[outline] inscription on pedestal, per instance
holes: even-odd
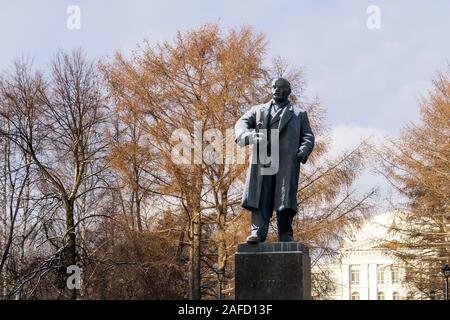
[[[236,299],[247,299],[251,300],[255,299],[272,300],[305,300],[310,299],[310,259],[308,253],[308,248],[299,243],[292,242],[290,243],[265,243],[256,245],[240,244],[237,252],[235,256],[235,295]]]

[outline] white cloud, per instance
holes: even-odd
[[[330,136],[332,141],[329,152],[330,156],[336,156],[342,153],[342,152],[351,150],[358,146],[363,140],[379,145],[387,135],[387,132],[376,128],[360,126],[355,124],[338,124],[332,128]]]

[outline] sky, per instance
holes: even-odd
[[[152,43],[173,39],[176,32],[198,27],[207,22],[219,23],[224,29],[246,25],[252,26],[256,31],[265,33],[269,42],[267,50],[267,62],[276,56],[284,56],[291,64],[305,68],[308,88],[306,94],[310,97],[318,96],[327,113],[327,120],[333,139],[332,154],[355,147],[362,138],[371,137],[380,142],[387,136],[396,135],[405,123],[419,120],[419,102],[426,94],[437,69],[445,69],[450,60],[450,0],[394,0],[377,1],[355,0],[194,0],[187,1],[101,0],[64,0],[14,1],[0,0],[0,70],[8,68],[13,60],[22,55],[33,57],[35,66],[45,68],[57,50],[81,47],[91,58],[101,58],[117,50],[129,52],[145,37]],[[78,6],[80,13],[80,29],[69,29],[66,24],[74,12],[67,12],[68,6]],[[384,184],[379,177],[367,172],[360,182],[363,189],[375,184]],[[373,5],[379,14],[374,14]]]

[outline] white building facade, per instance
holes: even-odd
[[[403,280],[404,276],[404,270],[399,262],[388,252],[379,248],[379,244],[389,238],[388,232],[390,227],[396,224],[396,212],[390,212],[375,216],[366,222],[362,228],[351,238],[345,240],[339,251],[339,255],[334,264],[327,266],[332,275],[335,280],[336,289],[334,294],[331,298],[337,300],[403,300],[412,298],[412,292],[408,290]]]

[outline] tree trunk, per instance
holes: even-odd
[[[223,295],[222,291],[223,287],[223,282],[225,278],[225,273],[227,258],[228,258],[226,240],[226,216],[228,205],[228,197],[226,192],[221,192],[221,203],[219,208],[217,220],[218,230],[218,236],[219,240],[218,247],[218,262],[217,260],[218,268],[217,272],[218,274],[218,283],[219,299],[223,299]]]
[[[72,265],[76,265],[76,238],[74,216],[74,205],[73,200],[67,200],[66,203],[66,246],[64,260],[64,268],[63,272],[65,273],[63,278],[67,280],[67,268]],[[75,300],[77,299],[77,293],[75,288],[71,290],[67,288],[67,282],[66,284],[66,288],[69,293],[70,299]]]
[[[138,231],[140,232],[144,231],[143,230],[141,215],[141,199],[140,199],[138,191],[136,191],[136,216]]]
[[[0,234],[0,241],[2,241],[2,250],[4,250],[7,242],[7,185],[6,187],[7,181],[7,167],[8,147],[8,143],[7,139],[4,139],[4,159],[3,168],[2,187],[3,185],[2,192],[2,198],[3,206],[2,204],[3,219],[2,234]],[[2,288],[3,297],[6,297],[7,291],[7,275],[6,268],[1,270],[1,277],[2,283],[0,284]]]
[[[190,275],[189,298],[191,300],[201,300],[201,291],[200,287],[201,283],[200,268],[200,252],[201,230],[201,213],[199,209],[193,211],[193,217],[191,223],[191,232],[190,263]]]

